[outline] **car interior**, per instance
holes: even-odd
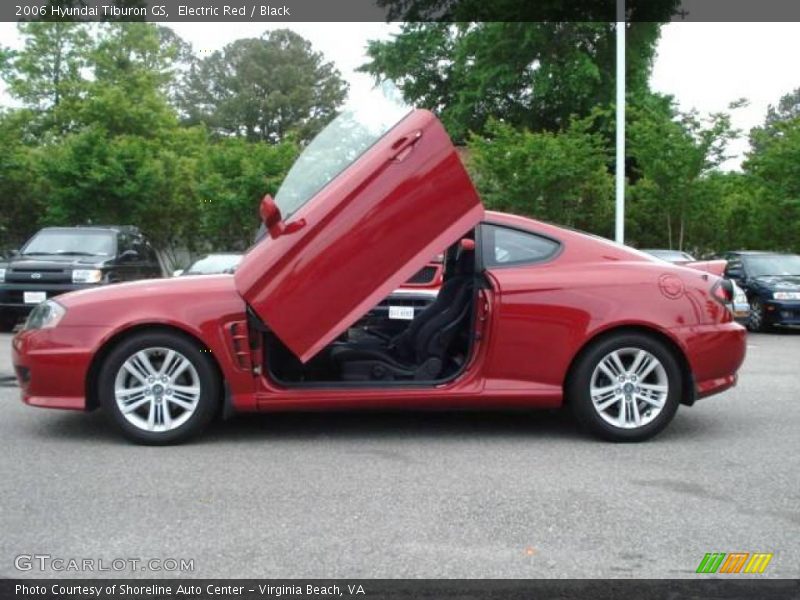
[[[464,368],[469,358],[479,277],[477,272],[474,233],[471,232],[445,251],[444,280],[435,301],[408,321],[408,326],[396,335],[387,335],[379,324],[368,327],[355,325],[304,365],[299,361],[274,333],[263,327],[265,371],[275,380],[285,385],[344,384],[357,385],[372,382],[440,383],[454,377]]]

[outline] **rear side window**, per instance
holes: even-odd
[[[558,242],[532,233],[501,226],[483,224],[481,228],[482,242],[482,255],[485,266],[490,267],[527,264],[539,262],[549,259],[556,254],[560,246]]]

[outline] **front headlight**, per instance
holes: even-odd
[[[773,292],[773,298],[777,300],[800,300],[800,292],[779,292]]]
[[[6,268],[0,268],[0,282],[5,282]]]
[[[102,279],[102,271],[97,269],[80,269],[76,270],[73,270],[72,279],[73,283],[99,283]]]
[[[30,330],[50,328],[55,327],[65,315],[66,309],[62,306],[53,300],[46,300],[35,307],[29,315],[24,326],[24,330]]]

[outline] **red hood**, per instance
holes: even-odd
[[[236,294],[233,275],[211,275],[189,276],[165,279],[151,279],[105,286],[68,293],[54,298],[60,304],[67,308],[78,307],[102,302],[117,301],[131,301],[166,304],[172,301],[186,301],[193,296],[232,292]]]

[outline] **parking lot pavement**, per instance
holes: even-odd
[[[639,445],[617,445],[591,440],[576,430],[570,419],[560,414],[451,413],[447,414],[298,414],[243,417],[217,425],[197,442],[175,448],[133,447],[107,428],[103,415],[49,411],[22,406],[16,388],[0,386],[0,473],[0,576],[43,576],[34,570],[22,574],[14,569],[14,556],[39,552],[66,558],[194,558],[194,577],[692,577],[705,552],[771,552],[775,555],[763,576],[800,577],[800,373],[800,332],[750,336],[748,355],[737,389],[680,410],[672,425],[657,439]],[[8,335],[0,336],[0,375],[9,373]],[[165,573],[124,573],[128,576],[161,576]]]

